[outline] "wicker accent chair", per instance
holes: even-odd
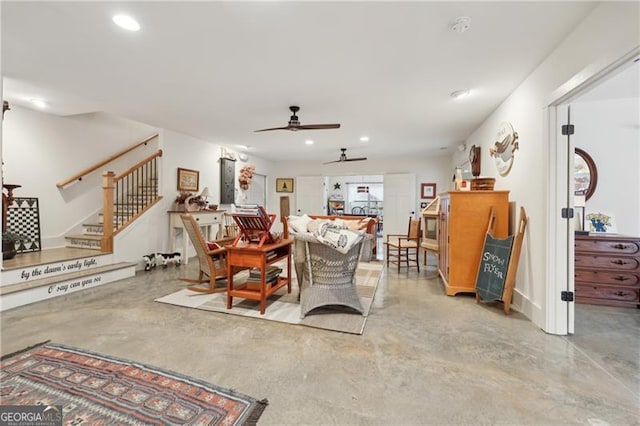
[[[213,250],[208,247],[198,224],[191,214],[180,214],[186,233],[189,237],[195,249],[199,263],[199,274],[198,279],[180,278],[181,281],[196,284],[186,287],[192,291],[204,293],[213,293],[226,291],[226,286],[216,288],[216,281],[227,277],[226,250],[224,246],[232,243],[235,238],[224,238],[214,241],[221,247]],[[206,287],[197,284],[209,283]]]
[[[295,240],[294,264],[300,288],[301,319],[314,309],[322,306],[335,305],[347,306],[362,314],[364,311],[357,293],[355,273],[362,252],[364,239],[360,239],[346,254],[341,253],[331,247],[317,241],[314,235],[292,232],[291,233]]]
[[[387,268],[391,262],[396,264],[399,272],[401,266],[409,267],[416,266],[419,273],[420,269],[419,260],[419,255],[421,232],[421,220],[410,218],[407,234],[387,234],[385,243],[386,247]]]

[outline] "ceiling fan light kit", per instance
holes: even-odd
[[[277,130],[288,130],[290,131],[307,130],[335,129],[340,128],[340,123],[324,124],[317,124],[301,125],[298,118],[297,113],[301,108],[298,106],[290,106],[289,108],[292,113],[289,121],[287,126],[281,127],[270,128],[255,130],[255,132],[259,132]]]
[[[323,164],[327,164],[345,162],[358,161],[362,161],[367,160],[367,157],[351,158],[347,158],[346,153],[346,148],[341,148],[341,153],[339,159],[335,161],[332,161],[323,163]]]

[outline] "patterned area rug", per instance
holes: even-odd
[[[3,357],[0,367],[0,405],[61,405],[63,409],[63,423],[71,425],[113,425],[255,425],[267,404],[266,400],[260,401],[245,395],[179,374],[133,362],[57,344],[46,343]]]
[[[300,306],[298,300],[298,287],[294,272],[292,275],[292,294],[287,294],[286,285],[267,299],[267,307],[264,315],[259,314],[259,301],[244,299],[238,297],[234,298],[232,309],[226,309],[226,293],[204,294],[184,289],[154,301],[185,307],[274,321],[354,334],[362,334],[364,329],[382,271],[384,266],[382,262],[360,262],[356,274],[357,291],[365,313],[361,314],[346,307],[334,306],[314,309],[301,320],[300,315]],[[242,284],[243,274],[239,273],[233,281]],[[227,281],[222,281],[220,285],[225,286]]]

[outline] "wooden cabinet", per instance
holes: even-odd
[[[504,238],[508,236],[509,206],[508,195],[510,191],[452,191],[440,195],[441,202],[440,211],[439,244],[440,249],[438,266],[440,275],[444,282],[446,294],[451,296],[461,292],[475,293],[475,286],[480,259],[488,224],[491,206],[496,214],[495,238]]]
[[[615,235],[576,235],[575,240],[575,288],[576,302],[581,303],[625,307],[640,307],[640,238]]]

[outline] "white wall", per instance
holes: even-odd
[[[70,232],[80,232],[79,224],[91,217],[102,207],[101,175],[103,171],[109,170],[119,173],[157,150],[158,140],[152,142],[133,151],[131,156],[113,163],[62,189],[56,188],[56,183],[64,180],[103,159],[155,133],[156,129],[150,126],[106,114],[97,113],[60,117],[11,105],[11,110],[7,111],[3,123],[3,150],[2,155],[4,183],[23,185],[13,193],[17,197],[35,197],[39,199],[42,244],[44,248],[64,246],[64,235]]]
[[[527,210],[529,221],[519,265],[513,307],[527,315],[536,324],[546,329],[548,325],[545,317],[546,277],[546,250],[548,225],[546,221],[549,195],[547,191],[549,171],[549,151],[545,129],[545,108],[553,101],[552,94],[574,76],[593,64],[607,65],[635,48],[639,44],[638,2],[622,3],[602,3],[580,24],[567,37],[537,68],[467,139],[466,146],[478,145],[482,147],[482,175],[496,178],[496,189],[510,189],[510,199]],[[515,161],[509,176],[499,177],[488,149],[496,140],[496,132],[501,122],[510,122],[519,135],[519,149],[515,154]],[[468,151],[454,156],[451,166],[462,163],[468,155]]]
[[[109,170],[119,173],[160,148],[164,151],[160,164],[160,191],[164,199],[115,237],[114,244],[114,261],[137,261],[142,268],[142,256],[149,253],[169,251],[169,223],[167,214],[177,194],[177,167],[199,170],[200,190],[208,186],[211,202],[220,204],[220,164],[221,146],[167,130],[160,130],[144,124],[102,113],[87,114],[64,117],[12,106],[3,123],[3,162],[4,182],[23,185],[15,191],[15,196],[39,197],[42,241],[44,249],[65,245],[64,235],[80,233],[82,224],[95,219],[102,206],[101,176],[103,171]],[[104,168],[63,189],[56,188],[56,183],[155,133],[159,133],[159,137]],[[245,164],[256,165],[256,173],[271,174],[270,162],[250,155],[247,162],[236,161],[236,179],[240,168]],[[239,190],[235,199],[241,199],[244,191]]]
[[[640,235],[640,202],[638,191],[633,190],[640,185],[640,169],[637,164],[640,153],[640,99],[635,98],[583,102],[579,100],[572,102],[571,112],[576,131],[574,138],[577,147],[586,151],[593,158],[598,174],[597,186],[593,195],[586,204],[586,212],[600,212],[611,213],[615,219],[618,233],[634,236]]]
[[[141,261],[142,256],[147,253],[168,251],[170,246],[169,238],[174,235],[169,233],[167,210],[171,209],[174,201],[179,192],[177,188],[177,168],[184,168],[199,171],[199,190],[208,187],[211,202],[219,205],[219,210],[232,210],[232,205],[220,205],[220,158],[222,150],[222,146],[164,129],[161,133],[161,147],[163,151],[163,156],[160,188],[164,199],[129,227],[116,238],[114,252],[116,260]],[[271,166],[269,162],[260,158],[249,155],[247,162],[236,161],[236,201],[242,201],[244,191],[238,189],[237,180],[240,168],[247,164],[255,165],[257,174],[271,174]],[[182,246],[182,236],[178,236],[175,242],[176,249]],[[193,249],[189,244],[189,251],[188,256],[195,256]],[[238,154],[229,148],[225,148],[230,152]],[[266,209],[270,211],[270,205]]]
[[[279,171],[269,176],[269,188],[275,188],[275,179],[300,176],[330,176],[381,175],[395,173],[414,173],[416,177],[416,187],[420,189],[420,183],[436,183],[438,193],[451,189],[451,178],[454,170],[449,167],[449,156],[442,157],[404,158],[391,158],[380,160],[370,159],[366,161],[339,163],[328,165],[323,165],[321,160],[301,162],[280,162],[273,165],[273,171]],[[272,199],[271,205],[278,208],[280,195],[289,195],[292,208],[296,205],[295,200],[296,193],[294,185],[294,193],[284,194],[268,191]],[[416,194],[416,212],[418,212],[420,203],[419,194]],[[277,223],[274,229],[281,230],[281,226]]]

